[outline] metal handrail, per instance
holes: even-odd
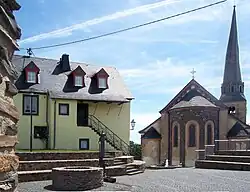
[[[121,148],[119,149],[126,153],[129,153],[129,148],[130,148],[128,144],[124,141],[116,134],[111,130],[96,117],[92,115],[89,115],[89,119],[91,120],[91,125],[92,123],[92,121],[96,123],[95,121],[97,121],[97,126],[100,125],[104,127],[105,128],[101,128],[107,132],[106,136],[110,135],[112,136],[109,136],[113,138],[109,138],[107,137],[109,141],[110,142],[114,144],[114,146],[118,147],[115,142],[115,141],[119,140],[117,141],[121,144],[119,148]],[[125,147],[127,151],[123,150],[124,144],[125,146]],[[96,128],[99,129],[99,128],[100,127]]]

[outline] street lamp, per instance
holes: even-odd
[[[131,124],[132,129],[129,130],[134,130],[135,125],[136,123],[134,119],[132,119]]]

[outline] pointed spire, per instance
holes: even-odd
[[[240,66],[239,57],[239,53],[238,36],[237,31],[236,10],[236,5],[235,7],[234,5],[232,18],[228,44],[227,48],[225,65],[223,83],[222,83],[220,100],[224,102],[243,101],[245,101],[244,90],[244,83],[242,82]]]
[[[239,59],[239,54],[238,37],[237,30],[236,11],[235,6],[234,4],[233,14],[232,18],[231,27],[228,44],[227,49],[225,65],[224,76],[223,83],[236,82],[240,82],[242,81],[241,77],[241,73]]]

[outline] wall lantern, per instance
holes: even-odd
[[[136,123],[134,119],[132,119],[131,124],[132,129],[130,130],[134,130],[135,125]]]

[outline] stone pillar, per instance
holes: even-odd
[[[15,154],[15,146],[17,143],[17,127],[16,125],[19,119],[18,111],[14,104],[13,100],[13,96],[17,94],[17,90],[14,84],[14,81],[17,77],[17,73],[14,66],[12,65],[11,60],[15,50],[18,50],[18,46],[15,39],[19,39],[21,35],[21,29],[17,26],[13,12],[15,10],[19,10],[20,8],[19,4],[14,0],[0,0],[0,191],[6,191],[10,192],[15,191],[18,183],[18,176],[17,171],[19,163],[19,159]]]

